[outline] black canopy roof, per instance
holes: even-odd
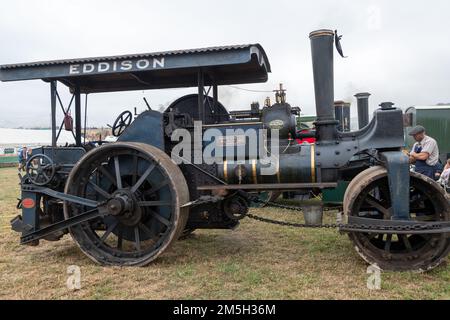
[[[267,81],[270,65],[264,49],[258,44],[216,47],[160,52],[141,54],[47,61],[4,65],[0,65],[0,81],[13,81],[39,79],[46,81],[58,80],[73,89],[78,85],[82,93],[168,88],[189,87],[198,86],[198,73],[200,69],[204,74],[204,85],[212,85],[237,84],[263,82]]]

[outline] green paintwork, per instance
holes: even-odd
[[[336,188],[328,189],[324,189],[322,194],[323,198],[322,198],[324,203],[329,204],[341,204],[343,201],[344,196],[347,186],[348,188],[349,181],[338,181],[338,184]]]
[[[308,126],[306,127],[312,128],[313,126],[313,122],[316,121],[316,116],[314,115],[301,115],[297,117],[297,129],[299,129],[303,127],[302,124]]]
[[[17,163],[18,161],[18,160],[17,156],[0,156],[0,163]]]

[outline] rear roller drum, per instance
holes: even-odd
[[[93,260],[104,265],[143,266],[157,258],[178,238],[185,227],[188,215],[188,209],[179,207],[189,201],[188,187],[181,171],[164,152],[152,146],[139,143],[112,143],[95,149],[84,156],[72,170],[67,181],[65,193],[105,203],[101,209],[105,216],[70,228],[70,233],[83,252]],[[65,203],[64,210],[66,219],[89,210],[78,204]]]
[[[350,232],[349,236],[360,256],[369,263],[378,265],[381,269],[399,271],[407,270],[420,271],[430,270],[440,264],[448,254],[450,249],[450,240],[447,234],[383,234],[356,232]],[[362,172],[354,178],[347,188],[344,198],[344,212],[348,215],[376,219],[391,219],[391,202],[386,169],[377,165]],[[450,221],[450,208],[444,192],[436,182],[418,173],[410,172],[410,218],[414,221]]]

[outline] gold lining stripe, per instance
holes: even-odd
[[[315,164],[315,144],[311,144],[311,150],[310,148],[311,156],[311,180],[313,183],[316,182]]]
[[[224,160],[223,164],[223,168],[224,178],[225,182],[228,182],[228,178],[227,165],[227,160]]]
[[[322,30],[317,30],[312,32],[309,34],[309,38],[311,38],[321,36],[334,36],[334,32],[332,30],[324,29],[320,29]]]
[[[252,171],[253,183],[257,184],[256,165],[256,160],[254,159],[252,159]]]
[[[217,127],[230,126],[230,127],[238,125],[250,125],[261,124],[263,123],[259,121],[257,122],[236,122],[230,123],[212,124],[208,124],[202,126],[204,127]]]

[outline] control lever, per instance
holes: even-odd
[[[152,110],[146,98],[144,96],[143,99],[145,103],[146,104],[148,109],[151,111]]]

